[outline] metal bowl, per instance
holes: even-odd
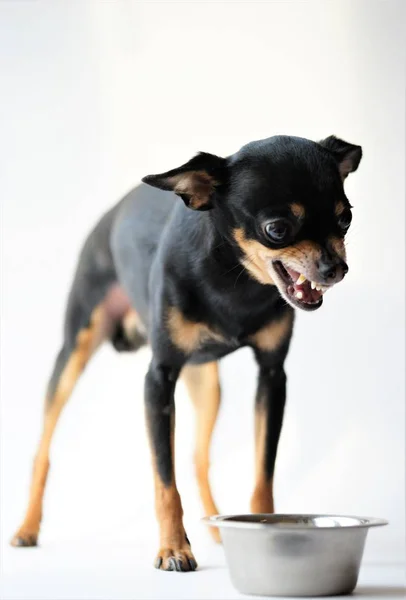
[[[350,594],[356,586],[368,528],[385,525],[387,521],[381,519],[349,516],[305,514],[251,514],[247,515],[219,516],[208,517],[203,520],[207,525],[219,527],[232,582],[237,590],[245,594],[276,596],[322,596]]]

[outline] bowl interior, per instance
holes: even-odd
[[[210,525],[248,528],[262,528],[268,526],[293,529],[350,528],[368,527],[388,524],[386,520],[366,517],[359,517],[339,515],[296,514],[245,514],[241,515],[216,516],[205,519],[206,523]]]

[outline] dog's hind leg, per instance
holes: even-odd
[[[68,308],[64,343],[57,357],[52,375],[49,384],[45,404],[43,428],[33,467],[29,500],[28,506],[24,520],[11,542],[12,546],[36,546],[37,542],[42,514],[42,504],[49,467],[49,453],[53,434],[62,410],[68,400],[81,373],[92,355],[104,339],[109,335],[110,324],[104,301],[96,306],[92,311],[88,311],[78,303],[72,302]]]
[[[196,433],[195,466],[198,485],[204,509],[205,516],[218,514],[218,510],[214,501],[211,490],[209,479],[210,453],[210,444],[220,404],[221,393],[219,377],[218,362],[212,362],[200,365],[187,365],[181,373],[196,411]],[[220,542],[220,536],[217,528],[210,528],[211,533],[216,542]]]
[[[114,348],[119,352],[125,352],[136,351],[147,343],[147,335],[144,327],[135,310],[131,308],[125,312],[124,317],[116,322],[116,325],[111,336],[111,341]]]

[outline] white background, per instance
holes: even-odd
[[[125,2],[2,2],[0,6],[1,88],[1,494],[2,575],[23,574],[28,559],[6,545],[25,510],[33,454],[40,430],[43,395],[54,357],[61,342],[62,315],[78,252],[88,231],[103,212],[144,175],[177,166],[200,150],[226,155],[250,140],[281,133],[319,139],[333,133],[363,147],[365,153],[359,170],[345,185],[355,213],[348,243],[350,272],[344,283],[327,295],[323,308],[315,314],[299,314],[288,363],[288,403],[276,471],[276,509],[281,512],[334,512],[387,517],[391,526],[369,533],[365,559],[369,563],[399,562],[405,559],[404,261],[405,149],[405,3],[394,1],[356,0],[293,2]],[[124,544],[136,567],[149,570],[156,548],[151,472],[144,426],[142,388],[149,352],[123,356],[105,346],[86,370],[62,418],[53,445],[40,550],[28,551],[31,562],[48,552],[54,557],[68,544],[64,568],[68,574],[80,548],[109,543],[110,553]],[[213,443],[212,483],[221,512],[247,511],[253,482],[253,403],[256,371],[250,352],[244,350],[222,361],[223,403]],[[193,477],[193,413],[181,384],[178,391],[177,450],[178,482],[196,555],[208,538],[198,522],[201,510]],[[3,597],[46,597],[33,588],[23,593],[10,583]]]

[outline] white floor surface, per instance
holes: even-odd
[[[14,549],[2,544],[0,599],[5,600],[164,600],[180,600],[233,599],[244,598],[232,588],[225,563],[222,547],[213,545],[201,536],[194,545],[194,550],[199,562],[198,572],[185,574],[159,572],[151,567],[154,550],[153,539],[141,544],[137,541],[118,544],[111,542],[82,543],[74,542],[48,541],[41,548],[27,549]],[[403,564],[364,564],[362,568],[355,594],[366,599],[406,598],[405,571]]]

